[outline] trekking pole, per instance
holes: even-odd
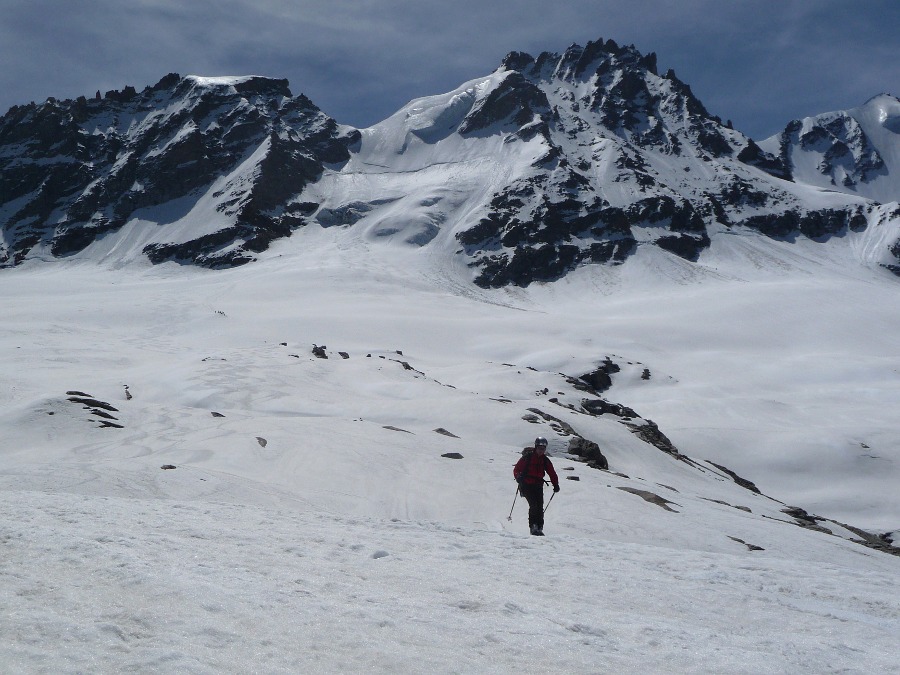
[[[545,507],[543,511],[543,513],[545,513],[553,499],[556,493],[557,492],[553,492]]]
[[[508,521],[512,521],[512,514],[519,492],[519,488],[517,487],[510,513],[508,517]]]

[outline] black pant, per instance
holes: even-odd
[[[526,499],[529,505],[529,524],[530,528],[535,526],[539,529],[543,529],[544,520],[543,515],[543,482],[533,484],[521,484],[519,490],[520,494]]]

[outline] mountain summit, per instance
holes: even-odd
[[[340,126],[303,96],[293,97],[284,79],[167,77],[140,93],[130,88],[98,98],[16,107],[0,120],[1,261],[10,266],[32,256],[69,256],[88,249],[118,259],[174,260],[214,267],[241,265],[302,226],[352,228],[355,238],[431,250],[438,265],[458,270],[481,287],[497,287],[555,280],[586,264],[622,264],[646,246],[694,262],[724,233],[792,241],[802,236],[819,242],[850,235],[864,239],[865,262],[900,271],[898,188],[897,98],[880,96],[855,111],[791,123],[780,136],[758,144],[709,112],[672,70],[658,73],[656,56],[603,39],[557,53],[510,53],[493,74],[469,81],[450,93],[413,100],[385,121],[363,130]]]

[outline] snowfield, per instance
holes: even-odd
[[[696,265],[647,247],[621,268],[585,268],[553,284],[486,292],[469,283],[465,272],[436,265],[429,250],[362,239],[350,229],[309,227],[303,236],[276,243],[260,262],[224,272],[174,266],[117,268],[103,263],[103,239],[70,261],[0,270],[4,312],[0,368],[0,660],[2,672],[260,672],[899,673],[900,605],[898,557],[857,543],[858,527],[878,535],[900,530],[900,420],[899,280],[884,270],[848,263],[872,233],[854,233],[826,244],[773,242],[738,233],[719,237]],[[525,504],[516,495],[510,467],[537,434],[547,436],[563,489],[548,506],[544,539],[528,536]],[[638,431],[652,419],[687,460],[683,461],[641,439],[617,415],[586,415],[573,380],[610,357],[620,368],[603,398],[634,409]],[[602,449],[611,470],[594,470],[569,454],[567,426]],[[825,519],[800,528],[790,505]],[[762,494],[743,488],[718,464],[755,483]]]
[[[4,491],[0,503],[4,518],[2,653],[5,672],[636,672],[856,672],[896,672],[898,621],[896,559],[857,552],[854,566],[745,553],[725,554],[610,542],[598,536],[563,534],[538,539],[527,536],[519,518],[518,532],[434,522],[342,517],[307,508],[290,509],[237,504]],[[548,531],[567,515],[562,491],[551,507],[560,509]]]

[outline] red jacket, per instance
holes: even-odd
[[[528,448],[516,464],[513,473],[517,481],[520,481],[527,485],[534,485],[542,482],[546,471],[549,476],[554,487],[555,488],[559,486],[558,477],[550,460],[546,455],[541,455]]]

